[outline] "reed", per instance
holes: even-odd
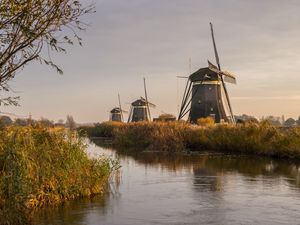
[[[251,123],[240,124],[235,126],[231,125],[209,125],[197,126],[182,122],[171,122],[167,123],[163,122],[138,122],[119,125],[112,128],[112,132],[113,144],[124,151],[135,148],[137,151],[152,150],[158,151],[177,152],[190,150],[195,151],[211,150],[225,152],[248,154],[263,155],[276,157],[293,158],[300,159],[300,128],[296,127],[282,128],[273,126],[266,122],[258,123]]]
[[[85,151],[86,147],[85,143],[76,133],[67,131],[63,129],[50,129],[39,126],[35,127],[21,127],[13,126],[0,130],[0,224],[26,224],[30,222],[30,212],[35,208],[43,207],[49,205],[55,205],[73,199],[102,193],[106,186],[107,181],[112,171],[117,167],[117,163],[106,158],[96,159],[89,159]]]

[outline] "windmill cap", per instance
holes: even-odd
[[[114,113],[121,113],[121,111],[119,107],[116,107],[114,108],[109,112]]]
[[[219,76],[217,72],[214,71],[208,67],[204,67],[206,68],[201,68],[197,71],[190,75],[189,78],[191,81],[192,82],[202,81],[211,80],[209,81],[219,80]]]
[[[134,106],[146,106],[147,104],[145,100],[143,99],[139,99],[133,102],[132,103],[131,105]]]

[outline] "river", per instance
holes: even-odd
[[[88,152],[93,157],[104,155],[119,158],[122,168],[119,176],[111,180],[109,193],[90,199],[77,200],[56,208],[48,208],[40,211],[35,216],[34,224],[39,225],[125,225],[206,224],[250,224],[290,224],[300,224],[300,168],[298,164],[266,158],[243,156],[233,156],[214,153],[209,153],[186,155],[168,155],[152,152],[128,155],[121,155],[110,149],[90,144]]]

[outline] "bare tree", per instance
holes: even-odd
[[[77,129],[76,128],[76,123],[73,117],[74,116],[68,115],[67,114],[66,125],[65,126],[71,130]]]
[[[60,73],[63,71],[51,60],[50,51],[65,52],[64,44],[73,44],[75,40],[81,45],[81,39],[77,34],[78,30],[84,30],[85,24],[80,19],[82,15],[93,12],[94,7],[90,5],[85,6],[77,0],[0,0],[0,91],[11,91],[8,83],[15,75],[18,70],[22,69],[25,65],[33,60],[37,60],[40,62],[53,67]],[[0,100],[1,104],[18,104],[17,98],[9,97]]]

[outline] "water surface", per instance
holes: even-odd
[[[120,155],[113,150],[104,148],[91,144],[89,148],[89,154],[93,157],[103,154],[119,158],[122,166],[121,175],[118,179],[112,179],[110,186],[111,191],[104,196],[70,202],[66,205],[53,209],[46,209],[39,212],[35,217],[35,224],[40,225],[52,224],[57,225],[95,225],[102,224],[113,225],[188,224],[294,224],[300,224],[300,168],[297,164],[285,161],[278,161],[273,159],[244,156],[230,156],[218,154],[186,155],[175,155],[171,156],[157,153],[147,153],[128,155]]]

